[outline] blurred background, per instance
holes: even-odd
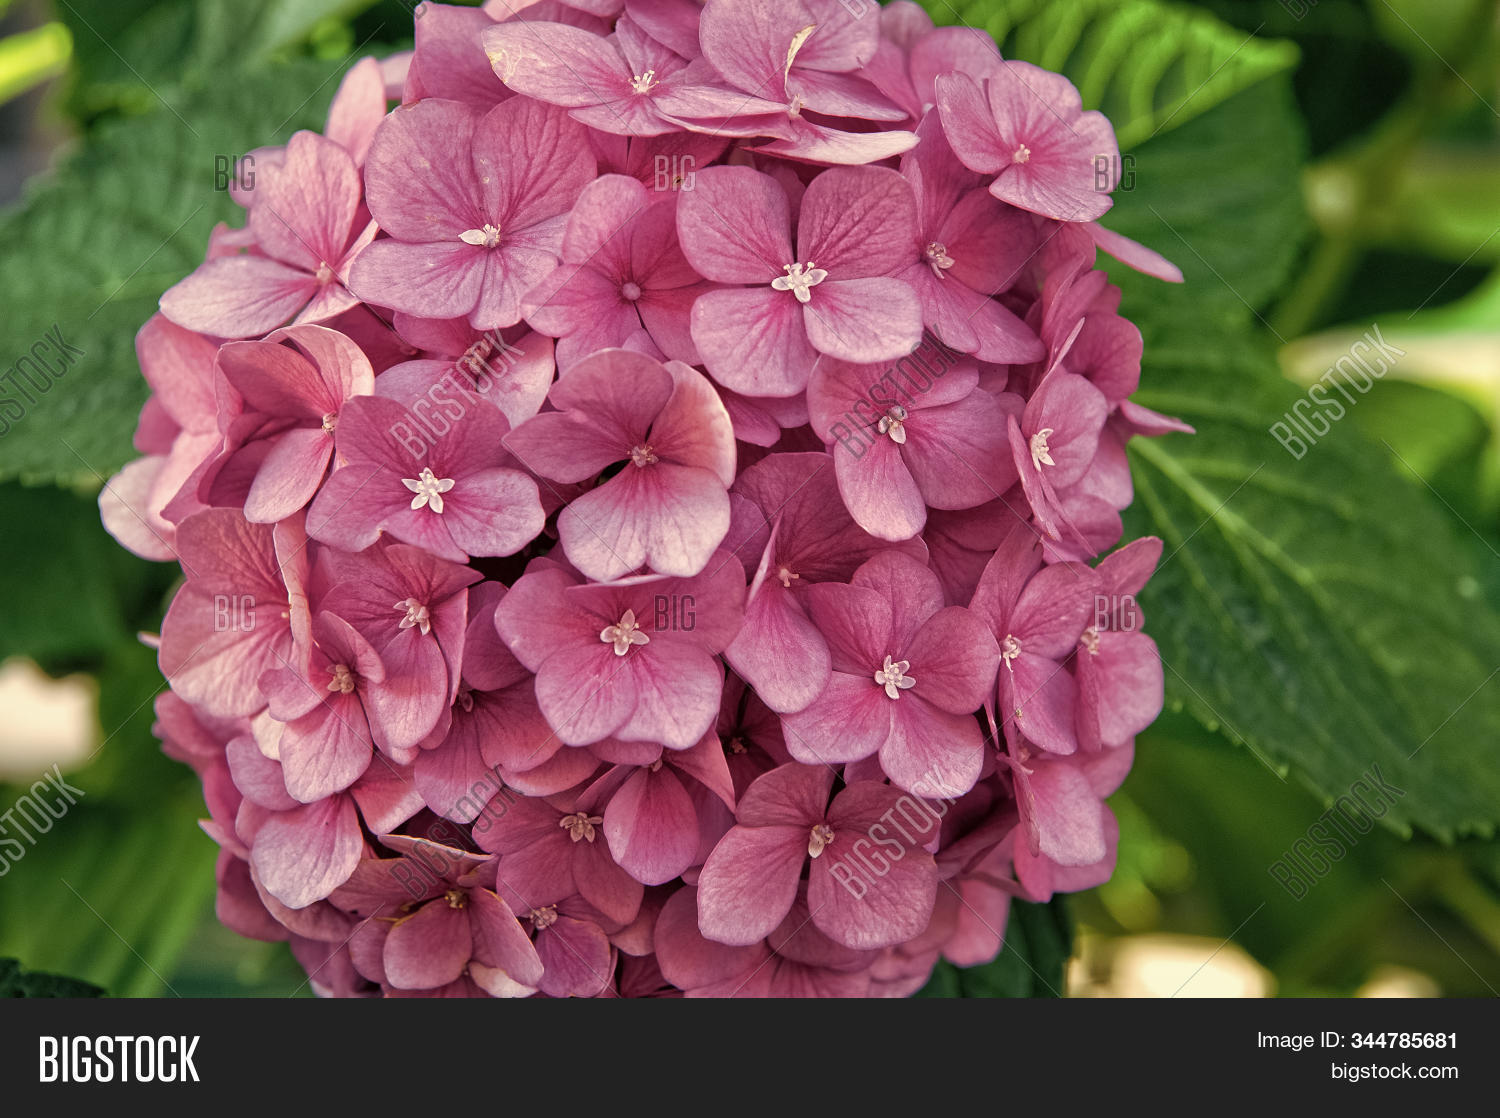
[[[1494,609],[1500,577],[1500,7],[1491,0],[1227,0],[1161,5],[1152,0],[1002,0],[928,5],[940,21],[990,26],[1008,53],[1060,67],[1116,121],[1128,165],[1114,224],[1182,264],[1190,282],[1177,292],[1126,281],[1126,313],[1144,323],[1149,405],[1190,418],[1200,441],[1136,460],[1138,498],[1126,531],[1164,534],[1176,568],[1142,604],[1168,664],[1168,711],[1137,743],[1136,769],[1111,803],[1120,823],[1119,867],[1106,887],[1012,917],[1010,960],[985,979],[940,970],[931,992],[1125,996],[1494,995],[1500,988],[1500,849],[1493,837],[1500,690]],[[193,773],[163,757],[150,731],[161,676],[137,634],[156,630],[178,572],[127,555],[98,526],[98,485],[123,462],[144,391],[129,342],[163,290],[193,267],[215,220],[239,221],[213,179],[221,160],[320,123],[339,76],[358,57],[410,47],[411,6],[391,0],[0,0],[0,306],[7,308],[0,362],[7,369],[54,325],[85,353],[77,368],[0,436],[0,814],[64,780],[83,793],[58,821],[13,814],[0,842],[0,953],[35,971],[77,976],[116,996],[309,994],[286,946],[244,941],[213,917],[215,846],[195,825],[204,808]],[[1172,352],[1170,318],[1197,314],[1220,297],[1281,367],[1271,420],[1373,328],[1403,355],[1308,456],[1349,472],[1294,474],[1329,501],[1322,521],[1371,515],[1391,530],[1371,551],[1334,538],[1324,563],[1302,562],[1296,582],[1314,603],[1336,600],[1346,630],[1322,634],[1333,607],[1287,637],[1268,607],[1221,592],[1229,630],[1271,630],[1253,669],[1175,611],[1208,611],[1189,596],[1218,588],[1210,540],[1231,515],[1296,518],[1304,497],[1293,484],[1239,498],[1229,454],[1153,354]],[[1425,671],[1469,674],[1448,717],[1411,714],[1422,787],[1389,767],[1411,806],[1293,875],[1287,857],[1350,782],[1316,752],[1343,749],[1353,773],[1384,753],[1359,751],[1408,709],[1366,704],[1370,724],[1331,708],[1312,730],[1287,717],[1321,717],[1354,645],[1398,674],[1418,628]],[[1454,643],[1434,637],[1423,606],[1393,600],[1374,573],[1365,600],[1350,598],[1338,564],[1382,566],[1382,547],[1406,550],[1405,591],[1458,606]],[[1215,480],[1224,505],[1170,536],[1158,480],[1184,464]],[[1224,413],[1252,395],[1220,341],[1184,347],[1227,367],[1212,394]],[[1154,74],[1091,79],[1128,32],[1132,64]],[[1269,473],[1296,467],[1256,421],[1244,420]],[[1308,686],[1301,655],[1327,668],[1330,697]],[[1443,784],[1473,796],[1443,823]],[[1423,588],[1427,567],[1461,574]]]

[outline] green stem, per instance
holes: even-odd
[[[1270,325],[1281,338],[1296,338],[1318,324],[1359,264],[1365,251],[1364,233],[1401,179],[1410,157],[1456,96],[1469,93],[1470,86],[1463,73],[1485,54],[1500,5],[1486,0],[1475,4],[1461,41],[1468,49],[1452,68],[1435,60],[1432,67],[1416,80],[1406,96],[1369,137],[1342,154],[1329,157],[1309,173],[1309,179],[1329,181],[1349,189],[1354,197],[1324,229],[1322,238],[1312,252],[1304,273],[1273,313]]]

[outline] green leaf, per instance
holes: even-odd
[[[1375,766],[1403,793],[1382,821],[1405,834],[1413,825],[1441,838],[1493,834],[1500,811],[1500,618],[1482,590],[1500,557],[1473,546],[1467,529],[1351,422],[1339,423],[1298,460],[1269,431],[1300,397],[1256,339],[1181,322],[1148,345],[1139,402],[1186,419],[1199,433],[1130,444],[1137,499],[1127,515],[1127,535],[1158,534],[1166,544],[1163,565],[1141,596],[1148,629],[1160,646],[1170,700],[1280,769],[1293,768],[1329,803]]]
[[[95,998],[104,996],[104,990],[90,983],[57,975],[29,972],[22,969],[18,960],[4,958],[0,960],[0,998]]]
[[[82,116],[116,108],[137,112],[153,109],[182,86],[204,83],[229,70],[244,72],[303,43],[328,21],[350,18],[372,5],[373,0],[212,0],[67,0],[58,4],[58,15],[72,30],[79,64],[72,98],[74,107]],[[387,38],[409,34],[409,27],[392,28]]]
[[[336,63],[302,62],[249,75],[231,74],[175,97],[171,108],[105,125],[20,207],[0,218],[0,305],[6,306],[5,338],[0,361],[0,478],[74,482],[96,487],[134,454],[129,441],[134,419],[148,391],[134,358],[133,335],[154,311],[160,294],[201,262],[210,228],[221,219],[242,225],[243,215],[215,181],[239,154],[264,144],[283,142],[299,127],[319,127],[342,70]],[[49,333],[83,353],[64,367]],[[31,369],[34,357],[53,368],[52,376]],[[28,368],[11,376],[18,360]],[[37,387],[24,388],[26,373]]]
[[[1302,204],[1300,178],[1306,142],[1287,78],[1277,78],[1240,93],[1183,126],[1149,140],[1132,152],[1114,205],[1101,223],[1159,251],[1180,266],[1186,281],[1178,287],[1136,274],[1101,257],[1113,280],[1124,289],[1150,350],[1153,326],[1169,328],[1178,314],[1213,315],[1239,323],[1257,323],[1256,312],[1280,289],[1295,263],[1309,227]]]
[[[919,996],[985,998],[1014,997],[1060,997],[1066,986],[1066,965],[1072,951],[1073,927],[1064,897],[1058,896],[1045,905],[1013,901],[1004,931],[1004,945],[999,956],[989,964],[961,969],[941,960]]]
[[[1199,10],[1147,0],[952,0],[922,0],[937,23],[962,23],[991,33],[1005,57],[1028,61],[1068,76],[1079,89],[1086,108],[1099,109],[1112,119],[1122,150],[1185,123],[1239,91],[1294,66],[1299,55],[1295,44],[1252,37]]]
[[[27,655],[54,673],[97,666],[112,647],[131,640],[141,627],[159,623],[163,593],[178,573],[169,566],[141,561],[117,546],[102,529],[95,499],[53,487],[27,488],[13,482],[0,484],[0,523],[7,525],[0,537],[0,569],[8,572],[15,585],[24,580],[27,592],[12,594],[0,632],[0,661],[11,655]]]
[[[0,103],[10,100],[63,71],[71,55],[72,47],[71,37],[64,24],[53,22],[27,31],[0,38]]]
[[[66,778],[85,794],[8,865],[4,879],[5,905],[0,914],[0,952],[27,960],[28,966],[79,976],[124,997],[159,996],[172,992],[168,978],[190,935],[213,905],[215,845],[195,825],[204,812],[201,789],[190,770],[161,777],[145,795],[128,800],[97,794],[89,769]],[[153,743],[115,740],[111,749],[149,748]],[[0,791],[0,803],[13,803],[19,790]]]

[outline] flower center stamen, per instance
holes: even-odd
[[[1024,164],[1029,162],[1032,153],[1028,147],[1023,143],[1018,146],[1012,156],[1013,162],[1020,164]]]
[[[441,514],[444,510],[444,500],[442,494],[454,489],[455,481],[451,479],[438,479],[429,467],[423,467],[417,479],[403,479],[403,483],[414,495],[409,508],[416,510],[428,505],[434,513]]]
[[[331,679],[326,690],[343,694],[349,694],[355,692],[357,678],[352,669],[346,664],[340,663],[333,666],[330,671]]]
[[[1054,428],[1046,428],[1038,431],[1032,436],[1029,442],[1029,446],[1034,468],[1039,471],[1043,465],[1052,466],[1056,464],[1050,455],[1048,439],[1054,432]]]
[[[337,413],[328,413],[323,416],[321,425],[323,431],[331,435],[334,433],[337,425]]]
[[[632,645],[645,645],[651,642],[649,635],[639,629],[634,611],[627,609],[618,623],[608,626],[600,632],[600,640],[607,644],[613,644],[615,656],[625,656]]]
[[[630,457],[632,464],[639,468],[643,468],[658,461],[658,457],[650,445],[638,445],[631,448]]]
[[[451,909],[460,910],[465,908],[467,904],[467,894],[462,890],[455,888],[447,890],[443,898]]]
[[[810,857],[816,859],[834,839],[835,833],[827,823],[820,823],[811,828],[808,846],[808,853]]]
[[[949,256],[945,245],[939,242],[931,242],[924,248],[924,254],[935,275],[940,279],[946,279],[945,271],[953,267],[955,262],[951,256]]]
[[[800,579],[800,575],[792,572],[783,564],[779,569],[776,576],[785,588],[790,589],[792,581]]]
[[[911,665],[908,661],[893,662],[892,655],[886,655],[883,666],[874,673],[874,681],[883,687],[888,697],[893,700],[899,699],[900,691],[912,688],[916,685],[916,679],[905,674]]]
[[[592,844],[595,838],[595,827],[603,823],[602,817],[589,816],[586,812],[578,812],[562,817],[559,821],[559,826],[567,830],[572,842],[586,841]]]
[[[543,930],[553,925],[558,920],[557,905],[549,905],[539,909],[534,909],[528,914],[535,930]]]
[[[1008,670],[1014,671],[1013,662],[1023,650],[1021,644],[1017,638],[1008,634],[1001,643],[1001,654],[1003,663]]]
[[[632,91],[637,94],[646,94],[657,84],[656,71],[652,68],[639,75],[633,76],[631,83]]]
[[[634,302],[640,299],[642,295],[642,289],[639,284],[632,281],[626,281],[621,288],[621,296],[627,301]]]
[[[466,230],[459,235],[459,239],[465,243],[478,247],[493,249],[500,243],[501,235],[500,229],[491,224],[487,223],[481,228]]]
[[[902,406],[897,404],[891,406],[887,413],[878,420],[877,427],[879,433],[888,435],[896,445],[904,445],[907,440],[903,422],[909,418],[909,412]]]
[[[818,268],[811,260],[806,263],[795,263],[782,266],[787,275],[774,278],[771,283],[772,288],[779,291],[790,291],[801,304],[809,303],[811,299],[810,289],[827,279],[828,271]]]
[[[1081,634],[1080,643],[1088,653],[1098,655],[1100,639],[1098,630],[1096,626],[1090,626]]]
[[[405,612],[399,624],[399,629],[419,628],[422,635],[428,635],[431,630],[431,619],[428,607],[423,603],[414,598],[409,598],[394,604],[394,608]]]

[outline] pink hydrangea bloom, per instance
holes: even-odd
[[[537,567],[519,579],[496,612],[496,627],[517,659],[536,675],[536,694],[542,710],[557,736],[568,745],[587,745],[611,736],[628,741],[651,741],[673,749],[688,749],[715,724],[724,672],[715,658],[738,631],[743,618],[744,572],[731,556],[721,552],[711,557],[705,571],[688,579],[649,574],[602,584],[587,584],[559,567]]]
[[[1127,442],[1190,429],[1134,402],[1144,351],[1101,254],[1169,282],[1182,275],[1152,250],[1099,226],[1119,169],[1112,129],[1063,77],[1011,60],[972,27],[939,28],[909,0],[874,7],[838,0],[490,0],[481,7],[423,3],[411,52],[351,68],[323,128],[262,149],[232,191],[249,223],[211,233],[202,266],[167,293],[136,341],[150,396],[135,431],[138,452],[99,497],[105,527],[137,555],[180,562],[184,576],[153,643],[170,689],[155,703],[162,748],[202,780],[221,922],[243,935],[286,943],[320,997],[900,997],[920,991],[938,961],[979,967],[1002,951],[1011,906],[1099,885],[1113,872],[1120,831],[1107,803],[1163,702],[1163,667],[1134,600],[1162,557],[1159,540],[1120,544],[1131,485]]]
[[[688,577],[702,571],[729,528],[728,486],[733,482],[735,453],[729,416],[706,378],[679,362],[662,363],[626,350],[604,350],[577,365],[553,387],[549,400],[556,411],[541,414],[518,427],[504,442],[523,465],[544,478],[567,485],[587,481],[622,463],[615,476],[571,501],[558,520],[558,532],[568,560],[588,577],[606,581],[648,565],[660,573]]]
[[[929,569],[908,555],[885,551],[863,564],[848,584],[818,584],[808,592],[810,618],[828,642],[833,672],[823,692],[804,710],[783,716],[787,748],[794,758],[808,765],[855,761],[878,754],[881,769],[897,785],[927,796],[959,796],[971,789],[984,765],[983,737],[975,715],[993,686],[997,654],[995,642],[978,617],[962,606],[944,607],[941,585]]]
[[[943,130],[959,159],[974,172],[995,176],[988,188],[997,199],[1059,221],[1095,221],[1113,204],[1109,196],[1120,176],[1119,154],[1112,127],[1101,113],[1083,110],[1078,90],[1065,78],[1025,62],[1006,61],[981,77],[955,72],[936,78],[937,103]]]
[[[247,226],[257,252],[211,259],[162,296],[162,314],[187,329],[231,339],[260,336],[295,317],[300,322],[324,322],[360,303],[347,287],[350,266],[374,236],[374,228],[361,223],[362,193],[360,174],[352,156],[342,145],[311,132],[298,132],[288,144],[283,161],[258,187]]]
[[[308,510],[308,532],[314,538],[352,552],[368,547],[384,532],[448,559],[463,562],[470,554],[500,556],[516,553],[540,533],[544,520],[536,483],[515,467],[502,442],[510,427],[500,410],[486,401],[472,402],[457,421],[437,434],[399,402],[378,395],[350,400],[342,410],[334,438],[342,465],[331,475]]]
[[[971,362],[955,363],[953,355],[936,346],[926,346],[892,365],[857,365],[827,360],[820,362],[807,389],[813,430],[830,446],[840,493],[857,523],[868,532],[889,540],[906,540],[923,531],[928,508],[957,509],[976,507],[1002,495],[1017,480],[1006,433],[1021,400],[1013,395],[994,396],[979,387],[979,369]]]
[[[708,938],[732,945],[752,945],[774,932],[793,908],[804,863],[811,862],[807,897],[813,923],[832,940],[847,947],[870,949],[901,942],[924,929],[936,898],[936,863],[922,845],[936,829],[936,817],[918,812],[914,831],[898,827],[889,819],[903,798],[899,790],[874,782],[854,781],[829,799],[835,775],[824,765],[787,765],[766,774],[747,789],[738,806],[737,823],[708,857],[699,880],[699,926]],[[869,848],[878,838],[902,854],[881,863],[879,877],[855,851],[862,839]]]
[[[624,175],[604,175],[586,188],[570,216],[561,251],[563,266],[529,294],[526,306],[529,325],[558,340],[557,361],[564,371],[600,349],[627,347],[661,358],[696,364],[699,359],[689,331],[690,314],[696,298],[710,288],[689,265],[677,242],[675,200],[654,206],[645,184]]]
[[[593,179],[594,163],[583,128],[553,109],[524,98],[513,98],[482,114],[466,104],[433,99],[400,108],[385,119],[372,142],[364,174],[370,212],[387,236],[362,251],[349,278],[354,290],[367,301],[429,318],[467,317],[478,330],[505,327],[520,321],[522,296],[554,269],[568,211],[577,194]],[[436,165],[446,169],[441,182],[426,172]]]
[[[915,201],[907,181],[885,168],[871,167],[835,168],[816,177],[801,200],[795,252],[790,235],[790,205],[783,186],[770,176],[746,167],[714,167],[699,173],[693,190],[683,194],[678,206],[678,235],[689,262],[705,277],[725,284],[746,285],[702,294],[692,308],[692,335],[711,375],[726,387],[755,396],[787,396],[803,390],[818,353],[856,362],[891,361],[912,351],[920,339],[922,307],[912,287],[891,275],[914,257],[917,234]]]

